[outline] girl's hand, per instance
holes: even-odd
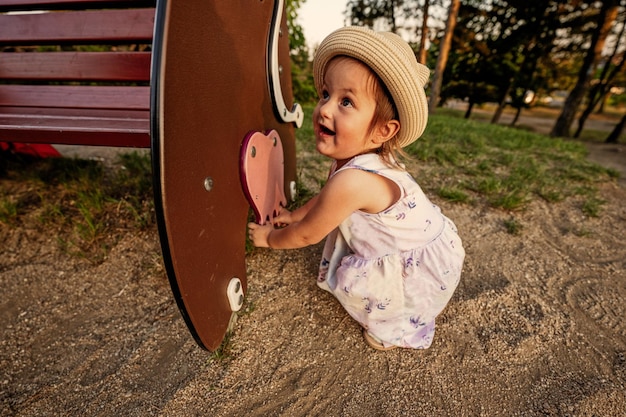
[[[272,231],[274,227],[270,222],[265,225],[261,225],[254,223],[248,223],[249,236],[253,243],[257,247],[269,247],[269,235]]]
[[[292,213],[288,210],[285,208],[281,208],[281,210],[279,214],[273,218],[272,222],[274,223],[274,226],[278,227],[282,227],[288,225],[292,223]]]

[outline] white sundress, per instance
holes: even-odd
[[[427,348],[432,344],[435,328],[435,318],[446,306],[459,282],[465,253],[454,223],[444,216],[436,205],[432,204],[408,172],[388,167],[377,154],[364,154],[356,157],[331,175],[346,169],[359,169],[378,174],[390,179],[398,185],[402,193],[400,199],[388,209],[376,214],[357,211],[353,213],[328,235],[325,244],[318,279],[318,285],[333,294],[348,313],[368,331],[383,342],[386,347],[391,345],[412,348]]]

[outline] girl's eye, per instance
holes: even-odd
[[[353,106],[352,105],[352,103],[350,99],[346,98],[344,98],[343,100],[342,98],[341,105],[347,107]]]
[[[321,99],[326,100],[329,98],[329,93],[325,90],[324,90],[321,95],[322,96]]]

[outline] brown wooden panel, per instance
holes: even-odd
[[[155,202],[165,263],[175,297],[187,324],[199,344],[209,350],[217,349],[225,334],[232,312],[228,303],[227,288],[232,277],[239,278],[246,293],[245,243],[248,206],[239,182],[239,166],[241,145],[248,132],[276,129],[284,143],[292,144],[286,149],[295,149],[293,125],[277,120],[268,86],[268,40],[275,1],[185,0],[168,2],[166,24],[161,49],[155,36],[155,62],[153,122],[153,170],[155,177]],[[285,30],[280,49],[288,61],[288,37]],[[284,76],[289,78],[289,71],[284,71]]]
[[[122,7],[126,8],[137,7],[154,7],[156,4],[156,0],[67,0],[0,0],[0,12],[19,10],[48,10],[71,9],[104,8],[111,8]]]
[[[142,110],[149,110],[150,102],[150,87],[108,86],[66,86],[0,85],[0,106],[23,107],[47,107],[70,108],[117,109]]]
[[[38,79],[60,81],[77,80],[88,81],[150,81],[150,62],[151,56],[150,52],[61,52],[39,53],[7,53],[0,53],[0,79],[21,80],[34,80]]]
[[[24,45],[53,43],[58,44],[76,42],[102,42],[106,40],[113,43],[142,42],[150,43],[153,35],[154,15],[154,9],[107,10],[67,12],[56,12],[37,14],[0,15],[0,44]]]

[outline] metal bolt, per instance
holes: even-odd
[[[212,191],[214,184],[214,182],[212,178],[210,177],[206,177],[204,181],[204,186],[205,190],[209,192]]]

